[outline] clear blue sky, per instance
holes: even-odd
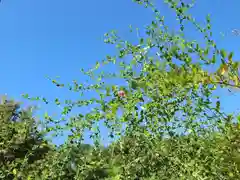
[[[145,9],[129,0],[116,0],[90,1],[73,0],[69,1],[57,0],[2,0],[0,7],[0,22],[1,26],[0,31],[0,77],[1,81],[0,94],[7,93],[9,97],[20,99],[21,93],[28,93],[33,96],[44,96],[48,98],[60,97],[64,98],[73,97],[73,95],[67,91],[60,90],[53,85],[46,79],[46,75],[53,77],[58,76],[65,82],[69,82],[74,79],[81,81],[83,77],[79,70],[82,68],[89,68],[93,66],[97,60],[102,60],[108,54],[114,54],[114,47],[103,44],[103,34],[108,31],[114,29],[118,30],[121,36],[126,39],[134,39],[136,34],[129,34],[128,27],[131,23],[135,27],[141,28],[150,23],[153,17],[151,11]],[[196,6],[192,11],[197,20],[203,21],[208,12],[211,14],[213,22],[213,29],[215,37],[219,46],[235,52],[235,58],[240,57],[239,49],[240,45],[240,37],[232,36],[231,29],[240,29],[239,9],[240,5],[240,0],[197,0]],[[234,110],[238,107],[238,103],[240,96],[233,96],[227,95],[222,98],[224,102],[224,107],[227,111]],[[168,23],[171,28],[175,28],[176,23],[175,18],[169,9],[162,2],[158,4],[161,11],[165,16]],[[190,28],[188,35],[190,38],[199,39],[194,30]],[[221,38],[220,32],[226,33],[225,38]],[[53,107],[49,107],[51,113],[56,111]]]

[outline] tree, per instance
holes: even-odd
[[[37,162],[42,160],[51,148],[47,141],[43,140],[43,135],[38,131],[37,127],[36,120],[32,117],[30,109],[26,110],[21,109],[19,104],[13,101],[3,99],[2,103],[0,105],[0,121],[1,125],[0,132],[0,140],[1,144],[0,149],[0,154],[1,178],[6,179],[13,179],[13,177],[17,176],[22,178],[31,171],[35,170]]]
[[[108,169],[108,176],[94,176],[89,179],[160,179],[217,179],[239,179],[239,165],[236,142],[239,131],[229,130],[235,119],[220,110],[221,104],[218,98],[214,99],[213,93],[218,88],[239,88],[238,62],[233,61],[233,53],[218,48],[212,37],[210,18],[207,16],[205,26],[200,26],[188,12],[192,5],[181,1],[166,0],[167,5],[174,10],[179,22],[179,29],[173,33],[169,32],[163,17],[155,6],[149,0],[138,0],[136,2],[152,9],[156,19],[146,28],[145,37],[140,37],[137,45],[121,39],[114,31],[106,34],[106,43],[117,45],[118,55],[111,57],[107,55],[106,60],[96,63],[96,67],[84,73],[97,81],[95,84],[85,85],[75,82],[69,89],[83,94],[90,91],[98,92],[100,97],[84,100],[78,100],[74,101],[66,100],[64,106],[62,114],[68,114],[74,107],[89,106],[93,104],[96,108],[92,109],[85,115],[80,114],[69,119],[65,128],[61,120],[54,121],[48,115],[47,119],[55,123],[55,128],[50,127],[53,132],[68,128],[72,133],[65,145],[60,148],[63,156],[55,155],[62,158],[52,160],[57,164],[54,178],[66,178],[68,174],[63,170],[71,161],[72,157],[78,157],[80,161],[74,161],[76,169],[73,175],[75,179],[87,179],[91,173],[96,174],[101,170],[101,175],[105,173],[104,168]],[[82,143],[84,130],[89,130],[93,133],[89,136],[94,140],[94,147],[90,154],[79,155],[73,151],[73,147]],[[192,23],[202,35],[205,42],[204,47],[195,41],[189,41],[184,35],[184,22]],[[107,151],[101,148],[99,127],[97,125],[102,120],[110,133],[110,138],[120,139],[111,145]],[[97,69],[108,64],[119,66],[121,72],[106,74],[97,74]],[[112,78],[120,78],[127,82],[126,86],[111,85],[106,82],[107,77]],[[208,72],[206,68],[213,64],[220,66],[215,72]],[[117,115],[120,108],[123,112],[122,116]],[[60,82],[52,81],[59,87]],[[55,103],[59,105],[60,101],[56,98]]]

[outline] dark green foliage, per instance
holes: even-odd
[[[176,135],[169,138],[156,137],[152,135],[146,136],[143,127],[134,132],[130,131],[128,134],[106,148],[95,148],[89,145],[80,144],[78,145],[63,145],[57,148],[49,145],[44,141],[37,130],[33,119],[30,114],[20,109],[19,106],[12,102],[1,104],[1,112],[8,120],[5,117],[1,130],[1,144],[1,167],[2,179],[14,179],[14,172],[24,179],[32,177],[32,179],[74,179],[74,178],[90,180],[99,179],[142,179],[168,179],[198,179],[206,177],[210,179],[223,179],[227,177],[230,179],[236,179],[240,178],[239,173],[240,168],[239,143],[239,124],[231,124],[225,127],[223,132],[218,132],[207,134],[203,136],[185,135]],[[46,143],[45,147],[40,147],[42,143]],[[17,137],[17,141],[13,141],[14,137]],[[33,150],[33,146],[38,147]],[[22,139],[19,137],[26,137]],[[23,130],[23,124],[25,125]]]
[[[31,170],[32,168],[34,171],[34,164],[41,160],[45,158],[46,153],[50,150],[50,147],[38,130],[36,122],[32,116],[30,110],[26,110],[20,109],[20,105],[12,101],[3,100],[0,106],[0,115],[1,113],[0,121],[1,125],[0,130],[0,144],[1,142],[0,150],[0,154],[1,178],[7,179],[9,177],[11,180],[14,172],[22,171],[22,177],[24,173],[27,173],[26,169]],[[25,169],[24,171],[21,170]]]

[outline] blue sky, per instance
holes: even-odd
[[[131,23],[133,27],[145,28],[143,27],[150,23],[153,17],[152,12],[134,3],[130,0],[121,0],[87,1],[73,0],[69,1],[57,0],[43,0],[39,1],[29,0],[2,0],[0,7],[0,22],[1,26],[0,31],[0,77],[1,81],[0,94],[6,94],[11,98],[20,99],[21,93],[28,93],[33,96],[44,96],[51,99],[58,97],[62,98],[77,97],[66,91],[60,90],[47,80],[46,76],[54,77],[59,75],[62,81],[66,82],[70,82],[75,79],[81,82],[85,79],[80,72],[80,68],[89,68],[93,66],[97,60],[101,60],[107,55],[114,55],[115,51],[114,47],[103,43],[103,34],[115,28],[123,38],[128,40],[132,40],[136,37],[135,34],[130,34],[128,28]],[[235,52],[235,58],[240,57],[239,49],[240,43],[240,37],[232,36],[231,29],[240,29],[240,21],[238,11],[240,4],[239,0],[197,0],[195,7],[191,11],[196,19],[203,22],[206,14],[210,13],[212,18],[214,36],[219,46]],[[228,111],[235,110],[238,108],[239,95],[232,96],[221,92],[224,109]],[[173,14],[163,3],[159,3],[158,5],[169,26],[174,29],[177,23]],[[199,39],[198,34],[190,26],[187,35],[193,39]],[[48,107],[48,110],[53,113],[57,110],[53,107]],[[226,34],[223,39],[219,33],[222,32]]]

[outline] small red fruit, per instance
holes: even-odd
[[[124,91],[123,90],[119,90],[121,91],[118,91],[118,96],[123,97],[127,96],[126,95]]]

